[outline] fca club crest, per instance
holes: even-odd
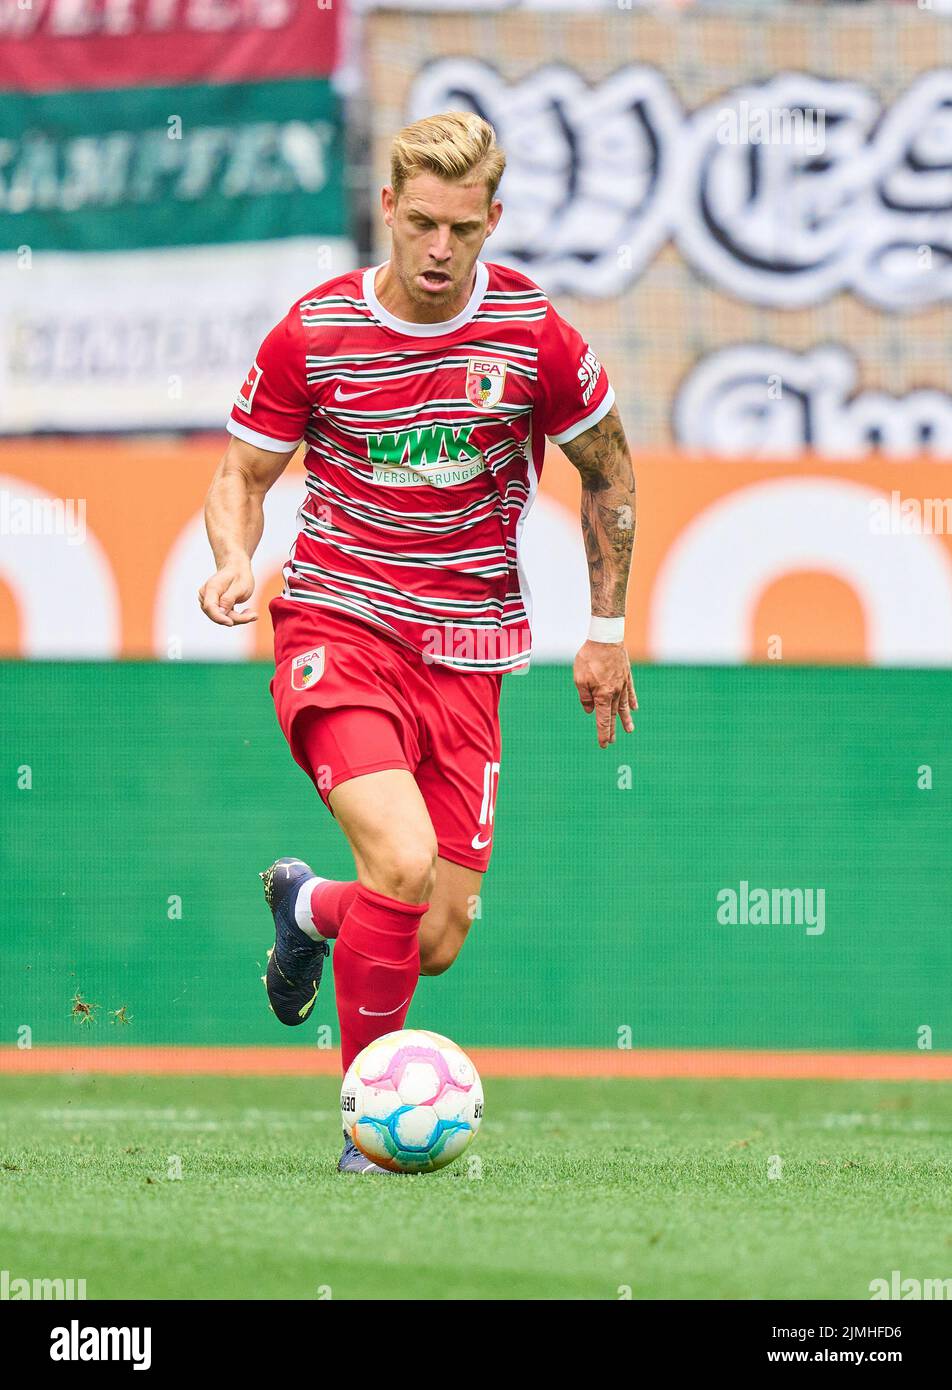
[[[474,405],[484,409],[491,408],[499,402],[502,397],[506,376],[507,365],[505,361],[497,359],[482,359],[470,358],[467,365],[466,388],[467,399]]]
[[[291,668],[291,685],[294,690],[301,691],[308,689],[319,681],[324,673],[325,657],[325,648],[322,646],[311,651],[293,658]]]

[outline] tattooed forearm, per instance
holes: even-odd
[[[623,616],[635,529],[635,481],[629,450],[617,409],[613,407],[599,423],[561,447],[580,474],[582,481],[581,521],[590,577],[593,615],[609,617]]]

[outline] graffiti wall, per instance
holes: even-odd
[[[507,210],[486,254],[520,267],[558,298],[596,341],[617,385],[630,432],[640,444],[676,443],[732,454],[856,456],[877,449],[887,454],[952,453],[952,309],[952,26],[926,7],[805,5],[745,14],[614,11],[445,15],[425,26],[412,14],[376,13],[370,23],[369,79],[374,96],[375,166],[384,177],[388,136],[403,122],[452,105],[476,109],[495,124],[509,161],[501,192]]]

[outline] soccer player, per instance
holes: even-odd
[[[271,1007],[281,1022],[296,1027],[312,1011],[330,941],[344,1069],[376,1036],[403,1027],[418,977],[445,972],[462,946],[491,851],[500,756],[498,706],[502,673],[527,666],[530,655],[529,599],[518,553],[522,528],[537,487],[547,437],[560,445],[583,479],[581,516],[591,587],[591,628],[573,666],[582,709],[595,716],[599,747],[615,742],[617,721],[631,733],[636,700],[623,634],[635,504],[632,464],[611,387],[595,354],[526,275],[477,259],[503,213],[496,192],[506,163],[491,126],[474,113],[448,112],[409,125],[392,142],[391,183],[382,190],[382,215],[392,237],[388,263],[343,274],[308,292],[266,337],[231,410],[229,443],[206,497],[206,524],[217,570],[198,593],[203,612],[219,625],[251,623],[252,557],[263,530],[263,498],[304,441],[307,488],[281,594],[270,605],[276,647],[272,694],[286,742],[345,834],[356,863],[354,882],[328,881],[296,857],[279,858],[262,876],[276,931],[265,980]],[[338,1167],[345,1172],[381,1171],[347,1143]]]

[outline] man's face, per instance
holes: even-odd
[[[382,190],[383,218],[392,231],[391,266],[405,293],[413,303],[430,308],[453,304],[454,300],[466,299],[470,292],[474,266],[483,244],[497,224],[503,208],[499,200],[489,201],[485,183],[450,182],[430,173],[422,173],[408,179],[397,199],[389,186]]]

